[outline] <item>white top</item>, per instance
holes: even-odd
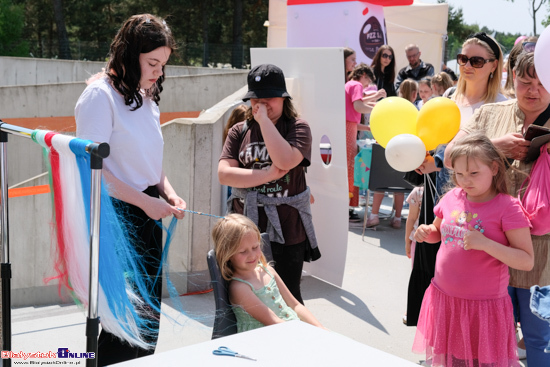
[[[79,98],[75,108],[75,114],[77,129],[77,137],[100,143],[105,142],[110,145],[110,155],[104,162],[105,166],[115,177],[139,191],[143,191],[149,186],[159,184],[162,170],[163,150],[164,144],[160,127],[160,110],[154,101],[144,96],[142,107],[134,111],[131,111],[132,106],[125,105],[123,97],[113,88],[106,77],[94,82],[87,87]]]
[[[477,103],[469,106],[461,106],[457,104],[460,110],[461,118],[460,129],[463,129],[467,124],[474,113],[477,109],[486,103],[485,101],[481,101]],[[508,99],[500,93],[497,96],[495,101],[490,103],[496,103],[505,101]],[[442,97],[448,97],[449,92],[453,88],[448,88]]]

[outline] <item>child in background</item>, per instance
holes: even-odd
[[[414,104],[416,100],[418,92],[418,84],[415,80],[411,79],[405,79],[401,84],[399,90],[399,96],[408,100],[412,103]]]
[[[417,108],[420,109],[427,101],[433,97],[432,89],[431,80],[430,78],[424,78],[419,81],[418,82],[418,94],[421,99],[417,102],[416,103]]]
[[[239,122],[243,121],[246,119],[245,115],[247,111],[248,107],[244,104],[240,104],[233,109],[224,129],[223,134],[222,144],[225,144],[226,139],[229,131],[233,126]],[[231,194],[232,188],[231,186],[228,186],[227,194],[227,198],[229,198]]]
[[[259,230],[249,218],[239,214],[230,214],[216,223],[212,233],[217,261],[224,279],[230,281],[229,288],[230,301],[237,319],[237,326],[238,332],[246,331],[273,324],[299,319],[319,327],[323,327],[306,307],[296,300],[274,269],[268,265],[261,249],[261,239]]]
[[[405,238],[405,248],[407,257],[411,259],[411,266],[414,259],[414,252],[416,241],[414,241],[414,235],[416,230],[418,226],[419,221],[420,207],[422,203],[423,191],[423,187],[418,186],[413,189],[409,195],[406,200],[409,205],[409,213],[406,221]]]
[[[231,113],[231,114],[227,121],[223,134],[223,138],[222,142],[225,143],[229,130],[237,123],[245,120],[245,114],[248,108],[245,104],[241,104],[237,106],[236,106]]]
[[[409,204],[409,212],[406,220],[405,235],[405,245],[406,255],[411,261],[411,268],[414,263],[414,254],[416,243],[414,240],[414,234],[418,226],[419,221],[420,207],[422,203],[423,191],[423,187],[415,187],[411,192],[405,201]],[[403,317],[403,323],[407,326],[407,313]]]
[[[448,192],[434,209],[436,217],[433,224],[419,226],[415,234],[415,241],[433,243],[441,241],[441,246],[437,255],[434,277],[424,296],[413,347],[413,352],[426,353],[426,361],[433,366],[519,366],[511,300],[507,290],[509,279],[508,267],[528,271],[533,268],[534,260],[529,221],[517,198],[510,196],[507,191],[505,158],[484,134],[471,134],[456,142],[450,154],[453,171],[452,178],[457,187]]]
[[[378,91],[377,85],[373,82],[363,89],[363,97],[371,99],[375,98]],[[372,133],[369,131],[363,130],[358,132],[357,140],[369,139],[373,139]],[[362,118],[360,124],[370,126],[370,113],[364,113]]]
[[[432,87],[432,91],[434,96],[443,96],[443,95],[447,89],[453,87],[453,81],[450,76],[446,73],[444,72],[440,72],[432,77],[431,79]]]
[[[371,94],[365,96],[364,89],[375,82],[375,78],[374,73],[371,67],[363,63],[361,63],[355,67],[350,75],[350,79],[345,85],[346,121],[345,125],[346,131],[346,152],[349,201],[349,222],[360,222],[359,216],[355,213],[354,208],[359,206],[359,188],[354,185],[354,167],[355,157],[358,153],[357,146],[357,135],[358,131],[369,131],[371,127],[361,124],[362,114],[366,114],[371,112],[377,100],[386,97],[386,91],[383,89]]]

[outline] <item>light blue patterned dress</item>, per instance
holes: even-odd
[[[281,295],[274,277],[263,265],[259,264],[271,278],[268,284],[257,290],[247,281],[233,277],[232,280],[242,282],[248,284],[256,296],[280,318],[285,321],[296,320],[299,318],[295,311],[287,305]],[[238,305],[233,305],[233,310],[236,316],[238,332],[241,332],[255,329],[266,326],[254,318]]]

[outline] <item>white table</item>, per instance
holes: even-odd
[[[386,367],[403,366],[419,366],[414,363],[392,355],[358,342],[334,332],[330,332],[300,321],[291,321],[225,337],[121,363],[116,367],[185,366],[215,367],[224,366],[271,366],[275,367],[292,366],[338,367],[343,366],[382,366]],[[211,352],[221,346],[225,346],[241,354],[257,359],[255,361],[227,356],[216,356]]]

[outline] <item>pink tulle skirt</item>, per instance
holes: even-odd
[[[520,366],[517,354],[517,345],[513,320],[513,309],[509,295],[498,299],[478,300],[471,300],[451,297],[440,290],[432,283],[425,293],[419,317],[413,348],[413,353],[426,353],[426,361],[431,361],[431,366],[490,367],[501,367]]]

